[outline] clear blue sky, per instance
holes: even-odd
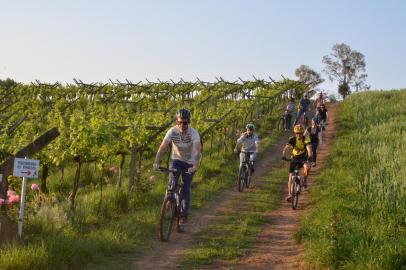
[[[299,1],[220,0],[100,1],[58,1],[54,0],[22,1],[0,0],[0,78],[10,77],[18,81],[27,83],[37,79],[47,82],[72,82],[73,77],[88,82],[107,82],[109,78],[122,80],[127,78],[133,81],[159,78],[163,80],[183,78],[187,80],[194,80],[196,76],[212,82],[216,75],[232,81],[239,76],[248,80],[253,75],[264,78],[269,75],[278,80],[281,74],[294,79],[294,70],[303,63],[320,72],[323,68],[322,57],[330,53],[333,45],[337,43],[345,43],[366,56],[368,82],[373,88],[386,89],[406,87],[406,1],[357,1],[353,0],[329,1]],[[336,84],[324,83],[322,89],[336,88]]]

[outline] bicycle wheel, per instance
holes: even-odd
[[[291,201],[292,205],[292,209],[297,209],[299,193],[300,193],[300,186],[297,182],[295,178],[293,178],[292,189],[292,197]]]
[[[281,131],[283,131],[285,127],[285,122],[283,117],[281,118],[280,118],[277,124],[277,129]]]
[[[246,187],[247,188],[251,187],[250,186],[252,176],[251,171],[251,167],[249,167],[247,172],[246,183],[245,181]]]
[[[239,171],[238,186],[238,190],[239,192],[243,192],[244,187],[245,183],[246,170],[246,166],[244,165],[240,167]]]
[[[159,233],[161,242],[162,241],[168,241],[170,236],[174,220],[175,220],[176,207],[176,203],[174,199],[172,197],[166,196],[164,200],[161,208],[160,217],[160,221],[159,226],[160,228]]]

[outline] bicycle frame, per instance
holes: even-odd
[[[244,187],[244,186],[248,188],[250,183],[251,171],[252,165],[253,167],[253,162],[250,158],[251,154],[253,154],[253,152],[243,152],[245,156],[244,155],[244,159],[239,170],[238,183],[238,189],[241,193],[243,191]],[[240,175],[243,173],[244,173],[244,175]]]
[[[180,216],[180,210],[182,198],[183,180],[183,176],[180,180],[182,173],[187,173],[187,170],[174,170],[161,167],[159,169],[160,171],[170,173],[169,176],[168,183],[163,202],[161,210],[160,223],[160,237],[161,241],[168,241],[171,233],[172,227],[173,222],[177,219],[177,226],[178,232],[183,232],[183,227],[179,224]],[[177,182],[174,181],[174,177],[170,177],[172,173],[180,174]],[[169,210],[169,217],[166,215]]]

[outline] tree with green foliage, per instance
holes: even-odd
[[[365,56],[361,53],[357,51],[351,49],[347,44],[342,43],[340,44],[335,44],[332,49],[334,51],[329,55],[323,56],[323,63],[326,65],[324,71],[329,77],[330,81],[336,81],[340,84],[338,90],[340,95],[344,98],[350,94],[351,94],[351,90],[350,86],[354,86],[358,90],[362,87],[369,88],[365,83],[367,75],[365,72]]]
[[[318,73],[306,65],[301,65],[300,67],[295,70],[295,74],[299,79],[299,81],[309,85],[313,90],[317,85],[318,85],[323,82],[324,82],[324,79],[321,77],[320,73]]]
[[[2,88],[6,90],[9,90],[17,85],[18,85],[18,83],[12,79],[10,78],[8,78],[4,80],[0,79],[0,88]]]

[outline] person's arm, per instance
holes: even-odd
[[[194,142],[192,148],[192,159],[193,165],[191,173],[197,170],[200,164],[201,150],[201,145],[200,140]]]
[[[259,151],[259,138],[257,137],[255,141],[255,152],[258,153]]]
[[[156,154],[155,160],[153,166],[156,169],[158,169],[160,165],[162,155],[163,155],[169,145],[171,141],[166,139],[164,139],[161,144]]]
[[[303,136],[305,136],[309,134],[308,129],[306,128],[303,134]]]
[[[290,144],[286,144],[282,152],[282,157],[285,158],[286,158],[286,151],[291,148],[291,145]]]
[[[234,152],[237,152],[238,150],[238,145],[242,144],[245,138],[245,133],[246,132],[242,133],[239,139],[237,139],[236,145],[234,149]]]
[[[322,143],[322,134],[320,126],[318,129],[319,129],[318,135],[319,141],[320,146]]]

